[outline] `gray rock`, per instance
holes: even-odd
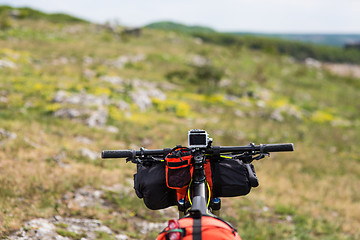
[[[55,114],[52,114],[56,117],[65,118],[69,118],[71,119],[80,117],[82,114],[83,113],[79,110],[70,108],[63,108],[65,109],[60,109],[53,113]]]
[[[307,66],[319,69],[322,65],[323,64],[319,61],[315,59],[311,58],[306,58],[305,61],[305,63]]]
[[[109,191],[114,192],[119,194],[123,193],[127,195],[128,194],[133,191],[133,188],[126,186],[125,186],[122,184],[115,184],[111,186],[102,186],[101,189],[105,191]],[[127,179],[129,180],[128,182],[131,187],[133,184],[133,179]]]
[[[0,96],[0,103],[7,103],[8,102],[8,98],[4,96]]]
[[[126,111],[124,110],[129,110],[130,108],[130,104],[122,100],[120,100],[116,102],[115,105],[121,110]]]
[[[34,148],[40,148],[41,146],[42,145],[38,144],[32,140],[25,136],[24,138],[23,138],[25,142]]]
[[[273,111],[270,117],[271,119],[276,121],[283,122],[284,120],[284,118],[281,112],[281,110],[280,112],[277,108],[274,112]]]
[[[136,221],[135,224],[136,229],[142,234],[144,235],[150,232],[155,230],[159,231],[166,227],[167,226],[167,222],[159,223],[150,222],[144,221]]]
[[[56,117],[62,118],[79,119],[87,125],[87,126],[92,127],[104,127],[107,121],[108,115],[108,110],[105,108],[101,108],[92,111],[88,109],[81,109],[81,110],[69,108],[60,109],[56,111],[53,115]]]
[[[81,136],[77,136],[76,138],[75,136],[75,140],[79,142],[79,143],[90,144],[94,141],[86,137]]]
[[[202,56],[198,55],[191,55],[189,58],[189,63],[192,65],[199,67],[201,67],[206,65],[210,65],[211,63],[212,62],[208,59]]]
[[[60,235],[57,234],[56,230],[56,226],[50,221],[46,219],[40,218],[38,219],[34,219],[26,223],[25,224],[24,228],[23,228],[14,234],[8,237],[9,240],[29,240],[33,239],[52,240],[54,239],[59,240],[70,240],[70,238],[64,237]]]
[[[67,156],[66,152],[62,151],[61,152],[53,156],[52,159],[61,167],[67,168],[72,167],[68,164],[63,162],[64,158],[65,160]]]
[[[111,83],[117,85],[123,84],[124,82],[124,81],[121,77],[117,76],[102,76],[100,79],[100,80]]]
[[[19,10],[15,9],[10,11],[9,12],[9,13],[12,18],[16,18],[21,17],[21,12]]]
[[[291,215],[287,215],[286,218],[287,223],[288,222],[292,222],[293,221],[293,217]]]
[[[119,234],[114,237],[118,240],[128,240],[129,239],[127,235],[123,234]]]
[[[69,193],[64,195],[61,199],[66,202],[67,206],[71,209],[75,208],[75,209],[80,207],[81,208],[99,206],[105,206],[105,202],[102,198],[102,197],[104,193],[102,190],[93,189],[95,188],[89,186],[85,186],[85,187],[78,189],[73,193]]]
[[[52,64],[55,65],[65,65],[70,63],[70,60],[66,57],[58,57],[60,58],[53,59]]]
[[[14,69],[16,68],[16,64],[13,62],[9,60],[1,59],[0,60],[0,69],[3,68],[9,68]]]
[[[55,117],[66,118],[74,119],[81,118],[80,120],[90,127],[100,127],[105,126],[108,116],[108,111],[106,106],[110,104],[110,101],[107,95],[101,96],[97,96],[89,94],[84,93],[77,93],[71,94],[65,91],[61,90],[54,95],[53,101],[58,103],[67,104],[78,105],[78,108],[63,108],[58,110],[53,114]],[[93,110],[90,106],[97,106],[97,110]]]
[[[131,83],[135,89],[138,89],[134,92],[130,92],[130,96],[133,102],[138,106],[141,111],[144,111],[151,107],[152,107],[152,102],[151,98],[156,98],[161,100],[165,100],[166,99],[166,95],[162,91],[158,89],[154,83],[152,83],[138,79],[135,79],[131,81]]]
[[[299,120],[303,119],[303,112],[296,108],[291,106],[287,107],[285,110],[284,108],[284,112],[288,114],[290,116],[292,116]]]
[[[234,112],[235,116],[240,117],[245,117],[245,116],[244,112],[238,109],[237,110],[236,108]]]
[[[98,152],[92,151],[86,148],[81,148],[80,152],[81,154],[81,156],[85,157],[91,160],[95,160],[99,158],[100,156]]]
[[[116,59],[111,61],[108,61],[107,64],[108,64],[115,67],[119,68],[123,68],[125,64],[130,63],[134,63],[139,62],[145,60],[145,55],[143,54],[139,54],[135,55],[124,55],[120,56]]]
[[[233,81],[229,79],[225,78],[223,79],[221,79],[219,83],[219,86],[222,87],[227,87],[232,85],[233,83]]]
[[[47,240],[71,240],[70,238],[59,235],[57,231],[59,225],[66,226],[68,227],[62,227],[65,231],[72,232],[76,234],[83,234],[87,237],[81,239],[95,240],[97,237],[96,232],[104,232],[110,235],[114,235],[110,228],[102,224],[102,222],[98,220],[94,219],[88,219],[84,218],[80,219],[76,218],[63,218],[59,216],[56,216],[52,219],[45,219],[41,218],[32,220],[26,223],[23,228],[9,236],[7,239],[12,240],[32,240],[36,239]],[[122,234],[125,240],[124,236],[127,236]]]
[[[140,111],[144,111],[151,107],[152,107],[152,101],[147,91],[143,89],[139,89],[139,90],[130,94],[132,101],[139,107]]]
[[[128,81],[128,84],[130,84],[134,87],[132,88],[145,90],[147,91],[149,96],[158,98],[162,100],[164,100],[166,99],[166,95],[161,91],[155,83],[139,79],[133,79]],[[161,84],[161,86],[165,86],[167,84]]]
[[[68,93],[66,91],[60,90],[57,92],[56,93],[53,99],[53,102],[57,102],[60,103],[65,102],[68,96]]]
[[[10,139],[8,140],[13,140],[17,138],[17,134],[9,131],[4,130],[6,129],[1,129],[0,127],[0,137]]]
[[[105,130],[110,133],[118,133],[119,131],[119,129],[117,127],[113,126],[105,126]]]
[[[176,207],[169,207],[165,209],[162,209],[158,210],[162,216],[163,216],[170,219],[170,218],[174,219],[178,218],[179,214],[179,213]]]
[[[105,95],[101,96],[97,96],[90,94],[86,94],[85,92],[79,93],[75,93],[71,94],[65,91],[61,90],[54,95],[53,102],[62,103],[67,103],[71,104],[85,106],[83,105],[92,106],[105,106],[109,104],[110,102],[108,98],[109,97]]]
[[[95,61],[92,57],[86,56],[83,58],[83,62],[85,65],[89,65],[94,63]]]
[[[153,142],[153,140],[149,138],[146,138],[141,141],[142,145],[146,147],[147,146],[151,145]]]
[[[90,116],[85,121],[88,126],[93,127],[101,127],[105,125],[107,121],[108,115],[108,110],[105,108],[99,108],[98,110],[91,112]]]
[[[98,97],[90,94],[82,93],[78,93],[80,94],[74,94],[70,96],[70,97],[66,99],[66,102],[71,104],[86,105],[104,106],[109,104],[109,100],[107,96],[106,95]]]
[[[82,74],[83,74],[84,78],[88,79],[89,80],[95,77],[96,76],[96,72],[92,70],[88,69],[85,69]]]
[[[239,101],[239,97],[238,97],[234,95],[226,94],[225,97],[226,100],[233,101],[234,102]]]
[[[6,129],[1,129],[0,127],[0,146],[3,145],[10,140],[15,140],[17,138],[17,134],[9,131],[4,130]]]
[[[258,100],[256,103],[256,105],[260,108],[265,108],[266,106],[266,102],[262,100]]]

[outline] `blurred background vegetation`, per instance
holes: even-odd
[[[132,176],[137,166],[120,161],[100,161],[99,156],[102,149],[157,148],[172,147],[178,144],[186,145],[187,131],[194,128],[206,129],[214,140],[214,145],[245,145],[250,142],[261,143],[293,142],[296,152],[278,154],[254,164],[261,184],[246,197],[223,199],[223,217],[235,225],[243,239],[360,239],[360,151],[358,146],[360,127],[360,66],[360,51],[259,36],[245,36],[219,33],[206,28],[155,24],[141,29],[129,29],[113,24],[98,25],[64,14],[48,14],[27,8],[14,8],[3,6],[0,11],[0,235],[4,238],[22,226],[25,221],[40,217],[47,218],[55,216],[101,219],[115,233],[123,233],[134,239],[153,239],[157,231],[140,234],[132,223],[139,220],[161,222],[169,218],[165,213],[147,210],[132,190]],[[101,199],[110,205],[105,208],[100,205],[83,207],[69,204],[67,196],[76,193],[77,189],[88,187],[105,191]],[[82,237],[68,233],[60,225],[58,234],[75,239]],[[106,187],[121,184],[121,194],[115,194]],[[97,234],[99,239],[116,239],[112,234]]]

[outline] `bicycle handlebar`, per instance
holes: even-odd
[[[212,154],[216,152],[223,153],[234,153],[238,154],[246,152],[255,152],[264,153],[275,152],[294,151],[294,147],[292,143],[284,143],[280,144],[264,144],[256,145],[252,144],[244,146],[213,146],[206,149],[206,153]],[[102,158],[129,158],[150,156],[157,157],[164,157],[171,152],[171,148],[148,150],[143,148],[140,150],[106,150],[102,151]]]
[[[166,148],[164,149],[157,149],[149,150],[145,149],[141,150],[106,150],[102,151],[102,158],[127,158],[131,157],[150,156],[165,156],[169,153],[171,152],[171,148]]]
[[[294,145],[291,143],[285,143],[281,144],[261,144],[260,147],[261,148],[260,152],[266,153],[267,152],[281,152],[290,151],[294,151]]]
[[[133,152],[135,151],[131,150],[105,150],[103,151],[102,152],[102,158],[126,158],[134,156],[136,156],[136,152],[134,155]]]

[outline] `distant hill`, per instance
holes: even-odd
[[[272,54],[282,54],[291,56],[297,60],[303,61],[307,58],[313,58],[320,61],[329,62],[349,63],[360,64],[360,51],[350,49],[346,49],[334,46],[322,45],[278,38],[266,36],[239,35],[222,33],[193,33],[192,36],[200,38],[205,42],[226,46],[231,46],[239,48],[242,47],[246,47],[255,50],[260,50]]]
[[[41,19],[45,19],[52,22],[62,23],[71,22],[87,22],[86,20],[75,17],[67,14],[61,13],[50,13],[52,14],[42,12],[28,7],[22,7],[18,8],[9,6],[0,6],[0,16],[10,16],[14,18],[21,19],[33,19],[37,20]]]
[[[254,36],[263,37],[278,38],[282,39],[302,42],[307,43],[313,43],[321,45],[325,45],[341,47],[348,43],[360,42],[360,34],[305,34],[288,34],[284,33],[282,34],[270,33],[232,32],[228,32],[225,34],[244,36]],[[218,32],[213,29],[203,26],[190,26],[179,23],[169,21],[165,21],[161,22],[154,22],[144,27],[156,29],[169,30],[186,33],[193,33],[197,32],[204,33],[214,33]]]
[[[360,40],[360,34],[273,34],[255,33],[237,32],[233,32],[229,34],[233,34],[242,36],[246,35],[255,36],[272,37],[285,39],[298,41],[310,43],[314,43],[323,45],[327,45],[343,47],[344,45],[348,43],[359,42]]]
[[[218,32],[210,28],[199,26],[188,26],[183,24],[172,22],[155,22],[144,27],[148,28],[175,31],[192,35],[192,36],[200,38],[204,41],[210,43],[228,46],[237,46],[235,47],[245,46],[251,49],[264,51],[269,53],[290,55],[296,59],[302,61],[308,58],[314,58],[318,60],[327,62],[360,63],[360,51],[346,50],[343,48],[346,43],[356,42],[360,41],[360,35],[352,34],[354,35],[328,34],[273,34],[251,33],[244,33],[238,32],[226,33]]]
[[[147,28],[165,30],[170,30],[178,32],[187,33],[199,32],[204,33],[215,33],[216,31],[208,27],[200,26],[189,26],[182,24],[169,21],[164,21],[160,22],[157,22],[149,24],[145,26]]]

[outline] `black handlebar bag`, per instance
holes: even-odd
[[[171,189],[167,187],[166,183],[165,170],[165,164],[166,163],[162,162],[145,165],[137,164],[137,172],[134,176],[134,187],[136,194],[139,198],[143,198],[144,203],[149,209],[153,210],[157,210],[166,208],[177,204],[177,197],[176,190]]]
[[[250,191],[252,187],[258,187],[258,182],[253,165],[244,163],[240,160],[233,158],[220,158],[211,162],[211,166],[213,185],[213,193],[214,197],[233,197],[247,195]]]

